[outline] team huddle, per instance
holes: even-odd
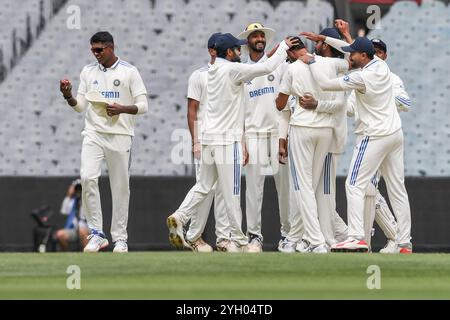
[[[326,28],[319,34],[304,31],[303,36],[315,42],[315,54],[309,53],[300,37],[287,37],[266,54],[266,47],[275,38],[275,31],[253,22],[237,38],[229,33],[214,33],[208,40],[209,64],[191,74],[188,86],[188,123],[192,138],[192,147],[196,168],[196,182],[176,211],[167,218],[170,242],[178,249],[187,248],[197,252],[212,252],[213,248],[202,239],[203,234],[213,200],[217,251],[262,253],[263,243],[261,215],[265,176],[273,176],[278,196],[281,236],[277,250],[286,253],[369,252],[374,220],[382,228],[388,240],[381,253],[412,253],[410,207],[404,183],[403,135],[399,111],[409,111],[411,103],[400,78],[391,72],[386,64],[387,46],[382,40],[360,37],[352,40],[346,21],[336,20],[335,28]],[[98,180],[103,160],[107,163],[110,178],[113,206],[111,233],[115,253],[128,252],[129,167],[135,116],[148,112],[147,91],[137,68],[115,55],[113,36],[107,32],[98,32],[90,38],[91,50],[97,61],[82,68],[77,96],[72,96],[72,83],[66,79],[60,81],[60,90],[68,104],[77,112],[86,111],[81,156],[82,207],[90,232],[84,252],[97,252],[109,246],[104,232]],[[346,145],[348,116],[354,117],[356,144],[345,185],[347,201],[347,225],[336,211],[336,167]],[[242,214],[240,202],[242,169],[246,177],[246,233],[242,229]],[[380,177],[384,177],[393,214],[377,188]],[[241,56],[247,61],[241,64]]]
[[[196,167],[196,183],[188,193],[180,206],[167,220],[170,242],[178,249],[186,248],[199,252],[212,252],[213,248],[203,240],[202,236],[213,200],[217,250],[229,252],[263,252],[263,242],[261,214],[265,176],[270,175],[274,177],[278,198],[281,232],[278,250],[285,253],[371,252],[370,242],[374,220],[378,223],[388,240],[381,253],[412,253],[411,233],[411,217],[408,197],[404,183],[403,135],[399,111],[409,111],[411,103],[400,78],[391,72],[385,61],[387,57],[387,47],[383,40],[360,37],[352,40],[346,21],[336,20],[335,28],[327,28],[318,34],[307,32],[300,34],[315,42],[315,54],[309,53],[300,37],[288,37],[267,54],[265,48],[275,38],[275,30],[252,22],[237,38],[228,33],[215,33],[208,39],[208,49],[211,59],[207,66],[197,70],[189,77],[188,92],[188,121]],[[336,171],[339,159],[346,146],[348,116],[354,117],[356,143],[346,182],[347,212],[347,225],[336,210]],[[247,232],[242,231],[242,213],[240,203],[241,173],[245,169],[246,185],[246,210]],[[379,177],[384,177],[393,214],[378,189]],[[247,61],[241,64],[241,57]]]

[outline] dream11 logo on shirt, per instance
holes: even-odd
[[[103,98],[110,99],[119,99],[120,97],[120,92],[116,91],[102,91],[101,94],[105,97]]]

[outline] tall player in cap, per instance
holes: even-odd
[[[242,162],[246,162],[248,158],[243,155],[242,148],[243,133],[244,128],[243,89],[245,82],[272,72],[286,59],[286,50],[296,42],[289,39],[282,41],[274,55],[262,63],[250,65],[240,63],[240,46],[246,44],[246,40],[241,40],[228,33],[220,36],[216,42],[217,59],[208,72],[207,91],[208,99],[204,125],[202,129],[202,157],[199,178],[192,190],[193,194],[191,202],[184,201],[177,211],[168,218],[169,229],[177,229],[176,235],[179,242],[185,242],[180,230],[186,222],[186,217],[195,214],[199,206],[217,182],[224,196],[230,229],[230,241],[227,247],[227,252],[241,252],[245,250],[249,240],[242,231],[242,214],[240,204],[240,183]]]
[[[412,253],[411,234],[411,219],[409,202],[404,182],[403,143],[403,132],[401,126],[401,121],[397,111],[390,70],[385,62],[374,55],[376,51],[371,41],[364,37],[358,37],[352,44],[341,48],[344,51],[351,53],[350,60],[352,67],[361,69],[341,78],[332,79],[320,71],[316,65],[314,57],[304,57],[304,61],[307,61],[314,76],[324,90],[335,90],[350,91],[354,89],[356,109],[361,122],[365,124],[363,135],[358,139],[346,181],[347,207],[348,211],[349,237],[346,241],[339,243],[332,247],[332,251],[368,251],[368,246],[365,240],[364,219],[365,194],[368,186],[379,169],[385,179],[388,192],[399,227],[398,244],[400,253]]]
[[[322,90],[311,74],[307,65],[299,60],[301,56],[309,54],[303,45],[294,48],[292,53],[298,61],[289,65],[288,69],[282,80],[280,87],[280,92],[276,101],[276,105],[279,110],[285,108],[290,95],[297,97],[298,103],[290,119],[289,149],[288,153],[295,199],[301,215],[291,217],[291,229],[289,235],[282,245],[282,251],[288,253],[295,252],[299,242],[298,250],[305,253],[328,253],[328,248],[319,221],[317,200],[316,196],[325,161],[333,139],[333,129],[335,125],[335,118],[333,114],[344,108],[344,95],[337,92],[326,92]],[[348,70],[348,62],[342,59],[334,58],[325,58],[318,56],[318,64],[323,72],[334,77]],[[301,235],[301,220],[303,221],[304,231]],[[334,217],[335,211],[328,213]]]
[[[388,241],[385,247],[379,251],[382,253],[398,253],[400,250],[396,243],[397,231],[397,223],[385,200],[380,193],[378,189],[378,183],[380,176],[378,171],[377,174],[368,186],[366,190],[365,201],[364,228],[365,228],[366,241],[369,245],[372,234],[372,229],[374,218],[387,237]],[[345,42],[335,37],[324,37],[310,33],[302,33],[310,39],[316,41],[322,41],[334,47],[335,49],[347,54],[341,48],[353,42],[350,32],[348,22],[337,18],[335,25],[346,41]],[[391,72],[396,105],[398,111],[408,111],[411,106],[411,101],[404,87],[402,80],[395,74]],[[350,116],[355,116],[355,135],[363,135],[364,129],[364,124],[359,120],[358,115],[355,109],[355,95],[353,90],[347,100],[347,114]],[[371,39],[375,49],[375,55],[383,60],[387,60],[387,46],[381,39]],[[337,238],[348,232],[341,223],[336,225]]]
[[[86,218],[91,232],[88,243],[84,249],[85,252],[96,252],[108,246],[108,242],[103,231],[102,214],[98,184],[98,178],[101,173],[101,164],[105,158],[108,167],[113,205],[111,232],[112,239],[115,244],[114,252],[127,252],[127,226],[130,191],[129,186],[129,169],[131,142],[134,131],[135,115],[146,113],[148,109],[147,92],[137,68],[116,56],[114,52],[114,40],[109,32],[97,32],[90,40],[91,50],[97,61],[84,67],[81,73],[77,97],[72,96],[70,80],[61,80],[60,89],[69,105],[77,112],[86,111],[81,157],[82,201]],[[102,107],[97,107],[93,101],[88,102],[88,96],[94,95],[101,93],[103,99],[109,103]]]
[[[342,108],[333,114],[335,121],[335,126],[333,129],[333,139],[330,148],[325,160],[324,167],[316,194],[320,226],[329,247],[339,241],[344,241],[347,237],[347,226],[336,211],[336,173],[338,165],[339,157],[344,153],[347,139],[347,123],[346,108]],[[325,42],[325,38],[341,39],[341,36],[336,28],[325,28],[318,35],[310,32],[303,32],[302,35],[315,42],[315,53],[320,56],[327,58],[344,58],[341,52]],[[344,69],[340,70],[342,76],[347,70]],[[348,63],[344,64],[348,68]],[[343,95],[343,92],[338,94]]]
[[[189,78],[187,98],[188,98],[188,124],[192,139],[192,150],[194,157],[196,172],[196,178],[198,181],[201,156],[201,138],[199,134],[204,122],[205,110],[207,106],[207,84],[208,70],[214,63],[217,55],[215,47],[216,40],[222,33],[214,33],[208,40],[208,51],[210,55],[210,62],[205,66],[194,71]],[[214,209],[216,225],[217,246],[218,250],[223,250],[226,246],[229,236],[228,224],[223,197],[218,189],[216,184],[203,203],[198,206],[197,214],[192,217],[189,229],[186,234],[186,241],[189,245],[188,248],[196,252],[212,252],[212,248],[203,240],[201,236],[205,228],[213,199],[214,199]],[[190,192],[184,201],[190,201],[194,192]],[[168,240],[176,239],[176,235],[172,235]],[[179,245],[176,241],[172,244]]]
[[[375,220],[383,231],[388,241],[384,248],[380,250],[380,253],[399,253],[401,249],[397,244],[397,238],[398,228],[394,216],[378,188],[376,189],[375,204]],[[411,105],[411,101],[409,96],[405,89],[402,79],[397,75],[391,71],[391,74],[397,109],[399,111],[409,112]],[[371,39],[372,43],[374,46],[376,56],[385,61],[387,58],[387,45],[380,39]],[[377,187],[380,177],[379,173],[377,173],[376,182]]]
[[[261,252],[263,241],[261,226],[261,214],[265,176],[273,174],[277,191],[281,226],[281,237],[286,237],[289,231],[289,176],[286,166],[279,166],[278,157],[278,137],[279,113],[274,106],[280,80],[288,64],[283,63],[271,73],[246,82],[244,86],[245,90],[244,104],[245,108],[245,133],[246,145],[249,156],[249,161],[246,167],[246,208],[247,234],[249,238],[248,252]],[[238,38],[247,40],[248,44],[242,47],[243,56],[247,58],[247,63],[251,65],[261,63],[268,59],[264,49],[274,40],[275,31],[258,23],[250,23]]]
[[[383,231],[388,240],[384,248],[380,250],[380,253],[398,253],[402,250],[397,244],[397,240],[398,229],[396,221],[384,198],[378,190],[378,184],[380,177],[379,170],[374,178],[373,178],[366,191],[364,222],[366,233],[366,241],[370,241],[372,230],[373,221],[374,219]],[[404,87],[403,82],[395,73],[391,72],[392,82],[396,105],[399,112],[408,112],[411,106],[411,101]],[[355,117],[355,135],[362,135],[364,131],[364,125],[359,119],[355,106],[355,96],[353,91],[348,100],[347,107],[348,114]],[[371,39],[372,43],[374,47],[376,56],[385,61],[387,58],[387,45],[380,39]],[[347,42],[352,44],[353,40],[350,33],[348,22],[340,19],[337,19],[335,24]],[[328,39],[324,41],[331,43],[330,45],[335,46],[338,50],[342,50],[341,47],[346,46],[346,42],[341,41],[334,39]]]

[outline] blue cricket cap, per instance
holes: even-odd
[[[353,43],[349,46],[345,46],[341,48],[344,52],[364,52],[372,55],[376,52],[372,43],[368,38],[364,37],[357,37]]]
[[[220,35],[222,35],[222,33],[218,32],[217,33],[213,33],[208,40],[207,46],[209,47],[207,48],[215,48],[215,45],[217,40]]]
[[[216,43],[215,48],[220,51],[224,51],[231,48],[239,46],[246,45],[247,44],[247,40],[239,39],[235,37],[231,34],[230,33],[226,33],[218,36]]]
[[[375,48],[376,47],[377,47],[381,49],[386,53],[387,51],[387,47],[386,43],[381,40],[382,39],[374,38],[376,39],[372,39],[371,41]]]
[[[324,28],[320,33],[320,35],[324,35],[324,36],[333,38],[337,39],[341,39],[341,35],[340,34],[336,28]]]

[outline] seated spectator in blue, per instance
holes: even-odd
[[[87,237],[89,234],[89,229],[82,211],[83,211],[81,203],[81,180],[78,179],[72,182],[68,189],[66,196],[63,201],[61,206],[60,213],[68,216],[63,229],[56,230],[56,238],[62,251],[69,251],[71,247],[71,244],[80,244],[83,249],[88,242]]]

